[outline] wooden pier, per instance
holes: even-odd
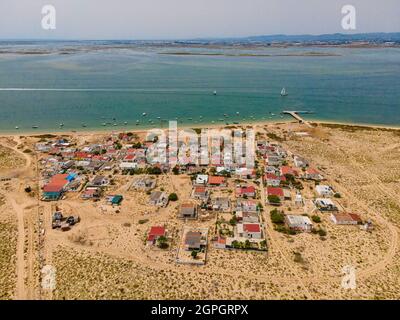
[[[312,127],[310,123],[301,117],[299,114],[310,114],[313,112],[309,111],[283,111],[282,114],[287,114],[291,116],[296,119],[299,123],[303,123],[308,126],[311,127]]]

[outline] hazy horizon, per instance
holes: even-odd
[[[5,40],[169,40],[237,38],[264,35],[315,35],[341,33],[348,34],[385,32],[383,33],[400,32],[400,3],[396,0],[354,0],[350,1],[334,0],[323,2],[316,0],[305,0],[300,2],[295,0],[250,0],[246,2],[239,0],[205,0],[201,1],[187,0],[115,0],[111,3],[105,0],[71,0],[67,2],[60,0],[1,0],[0,11],[5,13],[0,20],[0,39]],[[357,25],[356,30],[349,31],[342,29],[341,22],[343,15],[340,10],[348,3],[356,8]],[[56,30],[45,30],[41,28],[42,6],[52,4],[56,9]]]

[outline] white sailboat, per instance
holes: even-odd
[[[286,96],[289,94],[287,93],[285,88],[282,88],[281,93],[280,92],[281,96]]]

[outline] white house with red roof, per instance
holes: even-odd
[[[284,176],[278,176],[272,173],[268,173],[264,175],[264,182],[268,185],[266,186],[279,187],[282,181],[286,181],[286,177]]]
[[[163,236],[164,237],[166,236],[166,232],[165,227],[161,226],[152,226],[148,234],[147,239],[147,244],[149,245],[153,245],[156,243],[157,239]]]
[[[283,201],[285,197],[284,190],[282,188],[278,187],[267,187],[266,192],[266,196],[275,196],[279,197],[281,201]]]
[[[317,169],[313,168],[309,168],[305,171],[304,178],[306,179],[318,181],[320,181],[324,180],[324,178]]]
[[[237,197],[245,197],[254,198],[256,195],[256,190],[254,186],[242,186],[236,188],[235,193]]]
[[[280,169],[280,174],[283,176],[289,174],[287,175],[298,176],[298,171],[289,166],[282,166]]]
[[[236,225],[237,236],[249,239],[262,239],[262,229],[260,224],[258,223],[240,223]]]
[[[225,187],[226,185],[226,181],[225,177],[219,176],[209,176],[208,181],[208,185],[212,187]]]

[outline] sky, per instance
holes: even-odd
[[[252,36],[256,35],[289,34],[357,33],[374,32],[400,32],[400,0],[0,0],[0,39],[127,39],[134,40],[214,38]],[[356,30],[350,31],[342,29],[341,22],[343,16],[341,12],[342,6],[351,4],[356,8]],[[41,12],[43,5],[53,5],[56,10],[56,30],[44,30],[41,23],[43,16]]]

